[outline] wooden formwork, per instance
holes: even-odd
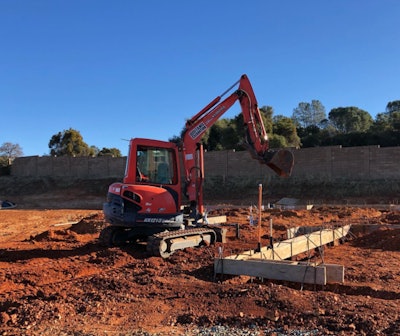
[[[303,253],[333,242],[346,236],[350,230],[350,224],[332,229],[324,229],[275,243],[272,247],[263,247],[258,251],[251,250],[238,254],[225,257],[219,257],[214,259],[214,274],[245,275],[277,280],[282,280],[305,283],[319,284],[324,285],[328,283],[344,283],[344,267],[340,265],[322,264],[318,265],[313,263],[288,261],[289,259],[298,254]]]

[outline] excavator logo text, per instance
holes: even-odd
[[[211,116],[209,120],[208,119],[207,124],[211,123],[212,120],[214,124],[213,118],[217,117],[223,113],[226,109],[227,108],[223,105],[216,109],[216,110]]]
[[[190,137],[194,140],[195,139],[203,132],[206,130],[207,130],[207,126],[202,122],[201,123],[194,128],[194,129],[189,132]]]
[[[163,223],[165,220],[162,218],[144,218],[144,222],[149,223]]]

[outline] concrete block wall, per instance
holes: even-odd
[[[372,148],[370,152],[370,165],[369,169],[370,173],[370,176],[374,176],[378,178],[399,178],[400,172],[400,147],[387,147],[383,148]]]
[[[15,159],[11,171],[11,175],[25,177],[58,177],[80,179],[94,179],[114,177],[121,179],[124,174],[126,161],[126,157],[118,158],[114,158],[109,156],[95,157],[44,157],[32,156],[30,157],[23,157]]]
[[[292,176],[295,178],[332,180],[337,179],[364,180],[400,179],[400,147],[387,147],[381,148],[377,146],[347,147],[333,146],[299,149],[292,149],[295,159],[295,163]],[[11,171],[12,176],[39,177],[67,177],[79,179],[86,179],[109,178],[113,177],[121,179],[124,175],[126,161],[126,157],[120,158],[114,158],[109,156],[97,157],[43,157],[34,156],[30,157],[23,157],[15,159]],[[275,173],[267,167],[252,159],[247,151],[238,152],[232,151],[205,152],[205,176],[240,177],[274,177]]]

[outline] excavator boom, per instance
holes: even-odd
[[[240,79],[221,95],[217,97],[187,122],[183,134],[182,151],[184,155],[183,162],[185,169],[185,174],[187,181],[187,195],[193,206],[197,205],[199,213],[203,213],[202,198],[202,189],[203,172],[202,151],[200,148],[200,141],[207,130],[227,111],[238,101],[241,106],[244,123],[245,137],[243,144],[250,153],[253,158],[266,165],[272,169],[276,174],[282,177],[290,177],[292,170],[294,161],[293,154],[287,150],[281,150],[273,151],[269,149],[269,144],[263,121],[251,83],[246,75],[242,75]],[[231,93],[228,97],[222,100],[223,97],[234,88],[238,84],[238,88]]]

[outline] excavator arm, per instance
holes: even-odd
[[[202,195],[202,185],[204,173],[203,154],[201,140],[206,131],[226,112],[239,100],[243,115],[245,134],[245,141],[244,145],[254,159],[258,160],[261,164],[265,164],[280,176],[287,177],[291,175],[294,160],[291,152],[286,150],[270,151],[269,148],[268,138],[254,92],[250,82],[246,75],[242,75],[240,79],[229,88],[222,94],[216,98],[189,120],[186,123],[183,135],[182,149],[183,155],[183,163],[185,171],[186,181],[186,189],[187,195],[193,207],[196,206],[199,212],[203,214]],[[226,98],[222,100],[223,97],[234,88],[238,84],[238,88]]]

